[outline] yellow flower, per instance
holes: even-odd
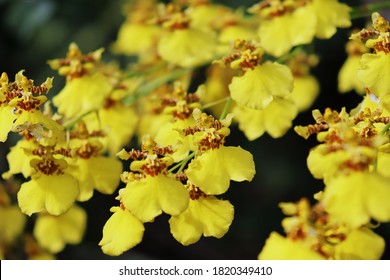
[[[92,197],[94,189],[95,189],[104,194],[112,194],[116,189],[120,181],[120,175],[122,171],[122,165],[120,161],[115,158],[100,156],[101,145],[99,142],[87,141],[76,147],[76,158],[68,160],[69,165],[68,170],[69,173],[79,180],[80,191],[77,200],[80,201],[84,201],[88,200]]]
[[[10,205],[5,206],[0,206],[0,218],[1,216],[0,225],[0,244],[11,244],[19,237],[23,230],[25,226],[26,221],[26,217],[20,210],[19,206]]]
[[[236,106],[233,111],[235,118],[239,124],[239,129],[242,130],[250,141],[254,140],[262,136],[266,132],[274,138],[282,137],[292,125],[292,121],[296,116],[298,112],[296,105],[291,101],[285,99],[275,98],[264,110],[256,110],[240,106]]]
[[[74,245],[80,243],[84,234],[86,228],[87,216],[83,208],[74,205],[65,213],[59,216],[54,216],[46,214],[39,214],[35,223],[33,233],[39,244],[50,252],[53,253],[57,253],[63,250],[66,244],[70,244]]]
[[[389,69],[390,65],[390,50],[389,43],[390,36],[389,31],[390,25],[388,21],[382,17],[379,13],[376,12],[372,14],[372,28],[368,29],[364,29],[359,32],[352,34],[350,38],[359,42],[364,43],[367,48],[373,50],[373,53],[366,53],[361,57],[360,66],[357,73],[358,79],[362,82],[363,86],[378,97],[380,98],[385,97],[390,94],[390,88],[387,83],[379,82],[387,80],[390,78],[390,73]]]
[[[161,18],[159,23],[167,30],[158,43],[157,51],[161,58],[172,64],[187,68],[196,67],[212,61],[216,51],[217,41],[215,32],[208,28],[199,27],[192,25],[191,19],[188,11],[181,11],[179,6],[167,5],[164,12],[161,8],[161,11],[166,13]]]
[[[175,179],[162,174],[155,176],[148,176],[143,179],[128,182],[126,186],[120,193],[123,205],[135,216],[142,222],[150,222],[154,220],[154,218],[158,216],[164,212],[170,215],[178,215],[188,207],[188,193],[182,184]]]
[[[234,218],[234,209],[229,201],[221,200],[213,196],[206,195],[197,187],[191,184],[187,184],[186,187],[189,188],[190,198],[187,209],[178,215],[171,217],[169,221],[171,232],[175,239],[182,244],[186,246],[195,243],[200,239],[203,234],[206,237],[212,236],[218,238],[223,237],[228,230]]]
[[[144,230],[144,225],[124,207],[113,207],[109,210],[113,213],[106,223],[103,228],[103,236],[99,244],[99,245],[104,253],[111,256],[117,256],[130,249],[138,244],[142,241]]]
[[[221,146],[216,149],[211,149],[204,152],[191,161],[186,172],[187,177],[194,184],[198,186],[207,194],[214,194],[216,195],[224,193],[228,190],[230,184],[230,180],[241,182],[246,180],[250,181],[254,178],[255,170],[252,154],[240,147],[229,147]]]
[[[213,58],[216,46],[216,37],[214,33],[200,29],[189,28],[187,29],[181,29],[175,30],[168,34],[162,37],[158,44],[158,53],[163,59],[173,64],[183,67],[196,67],[211,61]]]
[[[79,158],[75,165],[70,173],[71,174],[78,179],[80,186],[80,192],[77,201],[84,201],[88,200],[92,197],[94,189],[104,194],[112,194],[116,189],[119,184],[120,180],[119,176],[122,171],[122,167],[121,162],[114,158],[111,158],[100,156],[96,157],[92,157],[87,159]]]
[[[91,75],[86,75],[79,78],[75,78],[67,82],[65,86],[53,99],[53,104],[58,108],[58,112],[69,118],[74,118],[91,111],[99,109],[103,106],[105,100],[111,92],[112,88],[106,77],[97,72]]]
[[[348,56],[346,60],[340,69],[338,76],[338,88],[339,92],[344,93],[353,90],[360,94],[364,93],[364,87],[357,77],[357,73],[360,66],[360,59],[363,54],[368,52],[368,50],[363,43],[355,40],[350,40],[346,45],[346,49]]]
[[[12,112],[12,108],[8,106],[5,106],[1,105],[0,108],[0,120],[1,118],[0,127],[0,142],[4,142],[7,140],[8,134],[12,129],[14,120],[15,120],[15,116]]]
[[[175,162],[179,162],[187,157],[190,151],[194,149],[192,142],[192,135],[188,135],[184,136],[182,132],[185,128],[195,125],[195,121],[192,116],[192,113],[195,108],[199,108],[201,105],[199,101],[204,92],[204,86],[199,86],[196,92],[191,94],[186,91],[181,82],[176,82],[172,91],[167,98],[167,104],[169,101],[169,105],[165,106],[160,117],[167,115],[171,116],[171,119],[164,124],[161,125],[154,139],[160,147],[172,147],[174,152],[170,155],[174,160]]]
[[[286,99],[293,101],[296,105],[300,113],[310,108],[317,97],[319,93],[319,88],[320,90],[319,84],[317,80],[314,76],[308,75],[307,76],[297,77],[294,76],[294,88],[291,94],[286,97]]]
[[[145,23],[136,23],[128,21],[121,25],[118,32],[118,36],[112,47],[112,52],[128,55],[134,55],[141,54],[150,50],[158,40],[161,35],[161,29],[154,25],[149,24]]]
[[[340,172],[340,166],[344,163],[350,160],[351,154],[344,150],[337,150],[333,152],[329,152],[330,149],[328,145],[324,144],[321,144],[311,150],[308,156],[307,161],[307,165],[310,171],[314,178],[318,179],[322,179],[328,177],[334,176],[338,172]]]
[[[346,28],[351,26],[350,14],[351,8],[345,4],[341,3],[337,0],[313,0],[312,4],[314,8],[317,20],[316,26],[316,30],[315,37],[322,39],[328,39],[332,37],[336,32],[336,27]]]
[[[276,232],[272,232],[266,242],[262,250],[258,256],[258,260],[322,260],[325,258],[323,256],[307,247],[304,242],[299,240],[295,241],[289,239],[282,236]]]
[[[189,119],[180,120],[180,119],[168,122],[161,126],[155,138],[156,143],[157,143],[161,146],[167,146],[172,145],[175,152],[171,155],[175,162],[178,162],[182,160],[187,157],[191,149],[191,144],[192,140],[190,136],[182,137],[179,131],[180,131],[186,128],[194,125],[194,120],[191,118]]]
[[[20,132],[27,132],[38,140],[50,138],[58,138],[63,130],[63,129],[57,122],[46,116],[41,111],[41,107],[47,100],[47,98],[40,94],[47,94],[52,86],[52,78],[49,78],[39,86],[35,86],[32,80],[23,75],[24,70],[22,70],[15,75],[15,81],[9,83],[7,73],[3,73],[1,77],[0,92],[0,116],[1,120],[0,127],[0,141],[4,142],[7,138],[9,131]]]
[[[345,223],[352,228],[356,228],[369,223],[372,218],[380,222],[390,222],[390,205],[388,202],[390,198],[390,192],[389,179],[376,173],[364,172],[354,172],[349,175],[340,176],[327,180],[323,196],[324,207],[335,220]]]
[[[124,12],[127,20],[120,26],[117,36],[117,40],[112,44],[112,52],[128,55],[135,55],[145,53],[151,50],[155,45],[161,35],[162,29],[148,22],[157,16],[158,5],[155,0],[145,0],[133,1],[124,5]]]
[[[336,260],[376,260],[380,259],[384,251],[385,247],[385,242],[383,238],[372,231],[366,228],[362,228],[360,229],[354,229],[348,233],[347,238],[342,242],[335,246],[335,251],[334,256]]]
[[[363,84],[367,88],[378,97],[382,97],[390,94],[390,87],[388,83],[380,82],[381,81],[386,81],[390,79],[390,54],[387,54],[384,52],[374,54],[368,53],[363,55],[360,61],[360,68],[357,73],[357,77]]]
[[[359,93],[363,93],[364,92],[364,88],[362,83],[357,79],[357,74],[360,64],[360,56],[349,56],[344,63],[340,69],[338,77],[338,88],[339,92],[344,93],[349,91],[354,90]]]
[[[270,104],[275,97],[284,97],[291,93],[293,89],[293,77],[290,70],[287,66],[274,62],[265,62],[265,64],[257,65],[253,70],[249,69],[240,77],[233,77],[232,81],[229,85],[229,89],[233,100],[234,100],[239,104],[252,109],[264,109]]]
[[[34,140],[20,139],[14,147],[11,147],[11,149],[7,156],[7,160],[9,165],[9,170],[1,175],[4,179],[8,179],[12,176],[16,174],[21,173],[26,178],[30,176],[34,173],[34,169],[31,167],[30,162],[33,159],[38,157],[33,155],[32,152],[33,149],[37,148],[37,144]]]
[[[227,7],[223,5],[219,5],[208,1],[206,3],[194,4],[190,5],[187,11],[192,26],[196,28],[202,29],[206,29],[214,28],[218,27],[219,21],[225,16],[230,15],[232,11]]]
[[[316,37],[322,39],[327,39],[334,35],[337,27],[349,27],[351,24],[349,13],[351,9],[347,5],[339,3],[337,0],[311,0],[313,1],[298,2],[286,1],[274,3],[261,3],[250,8],[250,12],[258,14],[260,18],[260,25],[258,30],[258,34],[265,50],[270,54],[277,57],[287,53],[293,46],[310,43]]]
[[[290,13],[264,20],[261,20],[258,31],[258,35],[260,38],[261,45],[266,52],[276,57],[279,57],[285,54],[294,46],[310,43],[313,39],[316,31],[315,28],[317,21],[316,15],[311,6],[305,6],[300,8],[299,8]]]
[[[67,165],[64,160],[59,160],[48,157],[43,157],[45,158],[32,160],[31,164],[38,172],[32,176],[30,181],[23,183],[17,195],[19,206],[24,214],[31,216],[34,213],[45,211],[52,215],[60,215],[66,212],[74,203],[79,193],[79,185],[77,180],[72,176],[63,172]]]
[[[142,151],[134,150],[127,152],[124,150],[118,153],[119,158],[126,160],[130,158],[134,160],[129,167],[132,172],[124,172],[121,177],[122,181],[126,183],[126,187],[119,190],[119,199],[125,208],[129,210],[134,215],[142,222],[149,222],[159,215],[163,212],[172,215],[177,215],[187,208],[188,202],[188,193],[183,185],[172,174],[168,172],[168,167],[173,164],[173,159],[168,155],[174,153],[170,147],[160,147],[153,139],[146,135],[142,140]]]
[[[186,135],[193,135],[194,143],[197,147],[197,153],[188,166],[185,173],[188,178],[192,183],[200,188],[205,194],[212,195],[217,195],[226,192],[230,184],[230,180],[241,182],[245,180],[250,181],[253,179],[255,172],[255,167],[252,154],[240,147],[224,147],[225,137],[230,134],[229,124],[230,126],[233,117],[230,113],[223,121],[215,120],[213,116],[207,114],[196,108],[193,113],[196,125],[183,130]]]
[[[84,118],[89,131],[103,130],[107,134],[102,140],[104,146],[110,153],[110,155],[114,155],[124,146],[129,143],[136,129],[139,117],[133,107],[126,106],[118,101],[113,100],[106,102],[110,104],[106,106],[98,111],[98,116],[91,114]]]

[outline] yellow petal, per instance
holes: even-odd
[[[389,179],[375,173],[361,172],[355,172],[350,175],[344,176],[340,176],[326,182],[326,187],[323,196],[324,207],[335,220],[345,223],[352,228],[356,228],[362,225],[369,223],[372,218],[380,222],[390,222],[390,204],[387,202],[390,201],[390,190]]]
[[[13,124],[14,121],[17,117],[18,116],[12,113],[12,108],[8,106],[0,106],[0,121],[1,119],[0,126],[0,142],[4,142],[7,140],[8,134],[11,131]]]
[[[229,201],[220,200],[212,196],[206,197],[207,198],[202,197],[196,200],[190,200],[188,207],[184,212],[176,216],[172,216],[169,221],[171,232],[177,241],[184,245],[189,245],[198,241],[202,235],[202,234],[207,237],[212,236],[218,238],[220,238],[224,236],[228,230],[234,218],[234,209]]]
[[[182,184],[176,180],[163,175],[159,175],[154,177],[149,176],[142,180],[129,182],[121,194],[123,203],[127,209],[141,221],[144,222],[149,222],[159,215],[163,212],[172,215],[178,215],[187,208],[189,196],[188,192]]]
[[[73,204],[79,192],[78,182],[73,176],[66,174],[55,176],[47,176],[42,174],[38,177],[34,177],[29,181],[22,184],[17,196],[19,205],[23,213],[30,216],[34,213],[40,212],[44,210],[53,215],[60,215],[66,212]]]
[[[111,210],[113,214],[107,221],[103,228],[103,237],[99,243],[104,253],[111,256],[117,256],[139,244],[142,240],[144,231],[144,225],[126,209],[122,209],[119,207],[112,207]]]
[[[103,109],[99,111],[99,115],[102,129],[108,131],[108,137],[105,137],[106,141],[105,145],[108,149],[112,155],[115,155],[122,147],[130,142],[133,135],[136,129],[139,118],[136,111],[132,107],[128,107],[118,104],[113,107],[108,109]]]
[[[8,207],[0,207],[0,218],[1,216],[0,225],[0,242],[7,244],[11,243],[20,236],[22,232],[25,225],[26,220],[26,216],[23,214],[18,206],[10,206]]]
[[[384,251],[385,247],[385,242],[383,238],[372,231],[368,229],[362,228],[360,229],[355,229],[348,234],[346,239],[335,247],[335,259],[346,260],[376,260],[380,259]]]
[[[358,93],[364,93],[364,88],[362,83],[358,80],[357,76],[357,72],[359,68],[360,64],[360,56],[349,56],[344,63],[340,69],[338,76],[338,88],[339,92],[344,93],[348,92],[349,91],[354,90]]]
[[[294,77],[294,88],[291,94],[286,97],[288,99],[293,101],[297,106],[300,112],[304,111],[310,108],[315,100],[319,93],[319,84],[316,78],[312,76],[308,75],[309,76],[298,77]]]
[[[189,180],[201,188],[201,190],[207,194],[221,194],[227,191],[231,180],[240,182],[245,180],[250,181],[253,179],[255,172],[255,168],[252,154],[240,147],[229,147],[221,146],[219,149],[209,150],[192,160],[187,169],[186,174]]]
[[[26,178],[32,175],[34,170],[31,166],[30,163],[31,160],[38,157],[32,155],[30,152],[37,147],[33,141],[23,140],[23,139],[18,141],[18,143],[13,147],[11,149],[7,156],[7,160],[9,165],[9,170],[1,175],[5,179],[9,179],[13,175],[20,173]]]
[[[122,165],[120,161],[115,158],[108,158],[98,156],[100,157],[93,157],[86,159],[82,159],[80,158],[75,161],[69,161],[68,172],[80,181],[80,191],[77,200],[80,201],[87,201],[92,197],[95,189],[104,194],[112,194],[116,189],[120,181],[120,175],[122,171]]]
[[[192,118],[189,119],[179,120],[168,122],[161,127],[158,132],[154,139],[158,145],[163,146],[161,147],[172,145],[176,151],[171,155],[175,162],[179,162],[187,157],[190,151],[193,138],[191,134],[185,137],[182,137],[179,131],[181,131],[185,128],[190,127],[195,125],[195,120]]]
[[[86,212],[81,207],[73,206],[65,213],[59,216],[45,215],[39,215],[36,221],[33,232],[34,236],[42,247],[53,253],[57,253],[63,250],[66,244],[76,244],[80,243],[84,234],[86,226],[87,218]]]
[[[161,39],[158,45],[158,53],[163,59],[171,63],[184,67],[195,67],[211,61],[215,52],[216,44],[216,38],[214,33],[197,29],[189,28],[191,29],[176,30],[169,34],[168,34]]]
[[[95,189],[104,194],[111,194],[115,191],[119,184],[120,180],[120,175],[122,172],[122,163],[115,158],[99,157],[93,157],[88,160],[89,171],[93,180],[93,184]]]
[[[69,118],[77,117],[87,112],[93,111],[101,108],[106,98],[112,90],[112,88],[109,82],[103,74],[99,73],[96,73],[89,76],[83,76],[79,78],[75,78],[68,82],[62,90],[53,99],[53,103],[58,109],[59,113],[64,115]]]
[[[298,112],[296,105],[291,101],[284,99],[276,98],[263,110],[255,110],[240,106],[237,106],[234,110],[235,119],[238,121],[240,130],[242,130],[250,141],[254,140],[262,136],[264,132],[267,132],[271,137],[276,138],[282,137],[292,125],[292,121],[296,116]]]
[[[390,78],[390,55],[382,52],[377,54],[371,54],[367,53],[362,56],[360,64],[360,68],[357,73],[357,77],[363,84],[367,88],[378,97],[381,97],[390,94],[390,86],[388,83],[378,82],[379,81],[388,81]]]
[[[118,37],[116,41],[112,47],[113,52],[128,55],[136,55],[145,52],[149,51],[154,44],[157,40],[161,31],[157,26],[153,25],[132,23],[133,22],[125,22],[120,28],[118,32]]]
[[[242,106],[235,106],[233,110],[234,118],[238,123],[240,131],[243,131],[248,140],[252,141],[260,137],[265,133],[264,116],[263,110],[258,110],[252,109]]]
[[[331,177],[340,172],[340,165],[341,165],[351,159],[351,153],[345,150],[341,150],[329,152],[329,147],[325,144],[321,144],[311,150],[308,156],[307,160],[307,164],[308,168],[313,176],[317,179],[322,179],[327,177]],[[376,152],[370,148],[364,148],[364,147],[359,150],[363,154],[370,155],[370,152]]]
[[[336,27],[340,27],[345,28],[351,26],[350,14],[351,8],[345,4],[340,3],[336,0],[314,0],[312,4],[313,4],[316,14],[317,19],[316,32],[316,37],[323,39],[327,39],[333,36],[336,32]]]
[[[311,6],[309,5],[297,9],[291,13],[287,13],[282,16],[275,17],[269,20],[261,21],[258,33],[261,45],[267,53],[277,57],[284,55],[294,46],[310,43],[313,39],[316,29],[317,19]]]
[[[276,63],[277,62],[272,63],[267,61],[267,62],[254,68],[253,70],[247,70],[243,76],[237,77],[233,77],[232,81],[229,87],[232,99],[236,101],[239,104],[254,109],[264,109],[270,104],[274,97],[283,97],[289,94],[293,89],[293,77],[290,70],[287,66]]]
[[[276,232],[272,232],[266,242],[262,250],[258,256],[258,260],[323,260],[324,258],[319,254],[313,251],[302,242],[300,241],[293,241],[282,236]]]

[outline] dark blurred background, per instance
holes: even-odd
[[[304,196],[312,198],[313,194],[322,189],[323,185],[321,181],[313,179],[306,166],[306,158],[311,147],[316,145],[315,139],[304,140],[291,130],[281,139],[273,139],[267,135],[250,143],[237,128],[233,127],[232,136],[228,138],[228,145],[240,145],[254,154],[257,174],[251,183],[234,183],[223,197],[230,200],[235,207],[235,218],[228,233],[221,239],[203,238],[196,244],[185,247],[178,243],[169,232],[168,216],[164,215],[157,217],[154,223],[146,224],[146,231],[142,243],[118,258],[123,259],[256,259],[266,239],[272,230],[283,232],[280,223],[284,217],[277,205],[282,201],[295,201]],[[103,46],[107,48],[116,38],[118,28],[124,20],[121,8],[123,2],[119,0],[69,0],[65,1],[45,0],[0,0],[0,72],[7,72],[11,80],[19,70],[24,69],[27,76],[33,79],[39,84],[49,76],[55,76],[54,87],[50,93],[54,94],[62,87],[64,80],[48,67],[46,60],[55,58],[64,57],[70,43],[75,41],[83,52],[88,52]],[[330,40],[315,40],[315,48],[320,57],[320,62],[313,72],[319,80],[321,87],[321,92],[313,107],[322,110],[328,107],[339,110],[343,107],[350,109],[357,105],[361,98],[353,92],[342,95],[337,92],[337,74],[346,57],[344,46],[352,29],[339,29],[336,35]],[[67,246],[65,250],[57,256],[61,259],[116,259],[104,255],[97,244],[102,236],[102,228],[110,215],[109,208],[117,203],[114,198],[116,194],[109,196],[96,193],[91,201],[80,204],[88,211],[88,227],[83,243],[76,246]],[[4,158],[16,139],[11,136],[6,143],[0,143],[0,173],[8,169]],[[216,1],[233,7],[242,6],[247,7],[259,1],[252,0],[232,1]],[[311,110],[298,115],[293,125],[312,123]],[[376,231],[390,243],[390,224],[383,224]],[[360,28],[364,26],[365,19],[353,20],[353,25]],[[353,6],[359,6],[363,1],[340,1]],[[387,247],[383,259],[390,259],[390,249]],[[104,52],[103,59],[111,58],[108,52]],[[364,1],[368,2],[384,2],[382,1]]]

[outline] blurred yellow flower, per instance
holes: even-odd
[[[167,34],[161,38],[158,44],[158,53],[163,59],[173,64],[183,67],[196,67],[212,61],[216,48],[216,36],[213,32],[201,30],[203,29],[187,28],[189,29],[183,29],[173,30],[171,33]]]
[[[87,221],[87,215],[84,209],[75,205],[65,213],[58,216],[54,216],[43,213],[39,214],[35,223],[33,232],[34,236],[42,247],[55,254],[63,250],[67,243],[68,244],[75,245],[80,243],[84,235]]]
[[[335,251],[334,256],[336,260],[376,260],[380,259],[384,251],[385,247],[385,240],[380,236],[376,234],[372,231],[366,228],[359,229],[354,229],[348,233],[347,238],[342,242],[335,246]]]
[[[338,89],[340,93],[345,93],[354,89],[357,93],[361,94],[365,92],[364,87],[360,80],[358,79],[357,74],[360,67],[360,61],[363,54],[368,52],[368,49],[362,42],[354,40],[349,40],[346,45],[346,49],[348,56],[344,63],[340,69],[338,76]]]
[[[379,81],[385,81],[390,79],[390,55],[384,52],[380,52],[375,54],[367,53],[362,55],[360,62],[360,67],[357,73],[357,77],[363,84],[367,88],[374,94],[378,97],[382,97],[390,94],[390,87],[388,83],[378,82]]]
[[[376,173],[370,172],[354,172],[349,175],[339,176],[325,181],[326,186],[323,195],[323,203],[326,210],[335,220],[345,223],[352,228],[356,228],[369,223],[371,219],[381,222],[390,222],[390,205],[388,202],[390,199],[390,191],[389,178],[384,177]]]
[[[325,258],[318,253],[312,250],[306,246],[304,242],[299,240],[295,241],[284,237],[276,232],[272,232],[268,238],[262,250],[258,256],[258,260],[324,260]]]
[[[20,208],[16,205],[5,205],[7,206],[0,205],[0,218],[1,216],[0,225],[0,244],[11,244],[21,235],[26,223],[26,216],[21,212]]]

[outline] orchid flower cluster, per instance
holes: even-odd
[[[319,92],[319,83],[310,71],[320,60],[311,47],[313,40],[331,38],[339,28],[350,28],[352,8],[336,0],[264,0],[246,9],[235,9],[206,0],[184,0],[163,4],[153,0],[135,0],[127,2],[123,9],[126,19],[118,31],[117,39],[109,48],[112,53],[133,58],[125,70],[114,61],[103,61],[104,47],[84,54],[76,43],[71,43],[65,58],[50,59],[47,64],[65,78],[65,86],[53,97],[49,92],[53,86],[53,77],[38,85],[21,70],[12,81],[6,72],[0,76],[0,142],[6,142],[11,132],[18,135],[18,140],[7,155],[9,170],[3,173],[0,191],[0,258],[16,258],[42,259],[53,258],[69,244],[81,244],[86,228],[88,215],[80,203],[93,199],[95,192],[116,196],[117,204],[110,208],[111,215],[102,229],[102,237],[98,245],[105,254],[116,257],[142,242],[146,223],[152,223],[159,215],[168,215],[170,231],[174,239],[185,246],[196,243],[202,237],[223,238],[234,221],[234,205],[224,198],[232,182],[252,181],[256,173],[255,161],[251,152],[239,146],[228,146],[230,127],[236,125],[249,141],[257,140],[266,133],[273,138],[283,137],[299,113],[310,109]],[[307,160],[308,167],[314,178],[323,180],[324,190],[314,195],[314,203],[307,197],[298,201],[279,203],[283,213],[289,216],[282,221],[285,236],[275,232],[271,233],[259,255],[258,259],[379,259],[384,252],[385,240],[374,232],[374,222],[390,222],[390,175],[386,165],[390,160],[389,138],[390,118],[390,87],[385,81],[390,80],[390,22],[374,11],[371,25],[352,34],[347,45],[348,58],[339,73],[339,92],[354,90],[363,96],[363,101],[353,110],[313,110],[314,124],[294,127],[297,134],[305,138],[316,135],[320,144],[311,150]],[[206,71],[205,79],[200,83],[194,78],[197,71]],[[25,230],[28,217],[33,220],[32,234]]]

